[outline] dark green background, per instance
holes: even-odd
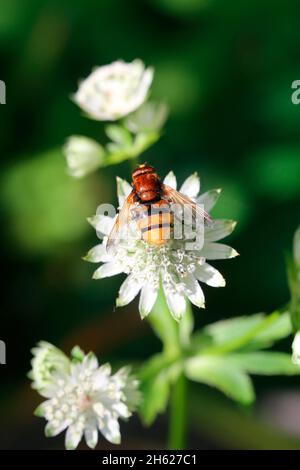
[[[181,181],[193,171],[200,172],[203,188],[223,187],[223,196],[212,215],[236,219],[239,223],[230,243],[242,254],[238,259],[216,263],[227,279],[226,289],[206,288],[207,310],[195,312],[198,326],[223,318],[263,311],[268,312],[286,302],[289,296],[285,275],[284,252],[290,249],[293,233],[299,223],[300,183],[300,107],[291,103],[292,81],[300,79],[299,28],[300,5],[298,1],[168,0],[79,0],[75,1],[0,0],[0,78],[7,84],[7,104],[0,107],[2,241],[1,246],[2,300],[0,337],[7,343],[7,366],[0,366],[1,386],[1,448],[31,449],[62,448],[62,437],[45,441],[42,432],[44,422],[32,416],[32,410],[39,401],[25,377],[30,365],[30,348],[40,339],[51,341],[67,350],[77,342],[85,349],[94,349],[102,360],[125,361],[147,358],[161,347],[148,326],[140,321],[135,304],[115,311],[114,301],[121,279],[91,280],[93,267],[80,259],[97,240],[94,230],[87,224],[86,217],[93,215],[99,202],[115,201],[115,175],[130,178],[130,162],[106,169],[81,181],[74,181],[67,174],[60,148],[69,134],[82,134],[103,140],[103,125],[84,118],[68,97],[76,90],[78,79],[87,76],[93,66],[105,64],[120,58],[129,61],[138,57],[156,69],[152,97],[168,102],[171,112],[163,137],[144,157],[163,175],[173,168]],[[300,400],[299,379],[263,378],[255,381],[259,399],[255,410],[243,410],[209,388],[191,387],[190,445],[200,448],[300,448],[300,441],[283,431],[282,418],[276,425],[270,397],[286,389]],[[124,448],[164,447],[167,420],[162,416],[151,430],[144,430],[137,418],[122,426]],[[295,406],[293,429],[300,436],[300,415]],[[280,346],[289,351],[290,340]],[[99,447],[108,445],[101,438]]]

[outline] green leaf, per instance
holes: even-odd
[[[212,336],[213,340],[215,344],[220,345],[225,344],[243,336],[248,333],[255,328],[260,325],[264,317],[263,314],[260,313],[249,316],[244,316],[226,320],[222,320],[213,324],[209,325],[204,328],[204,332]]]
[[[259,349],[271,346],[275,342],[288,336],[292,333],[292,326],[289,311],[284,313],[280,314],[265,328],[252,339],[248,345],[248,348],[255,349]]]
[[[191,380],[198,382],[204,383],[210,386],[217,388],[230,398],[241,403],[241,404],[248,405],[254,401],[255,395],[250,377],[238,367],[235,367],[226,357],[214,356],[200,356],[187,359],[185,362],[184,369],[187,377]]]
[[[223,353],[238,350],[248,350],[259,349],[271,346],[274,342],[291,334],[292,328],[288,312],[282,314],[279,312],[275,312],[267,316],[263,314],[257,314],[247,317],[240,317],[228,320],[221,321],[208,326],[203,330],[202,334],[209,335],[212,339],[212,345],[203,350],[207,353]],[[199,333],[193,337],[192,345],[194,349],[199,342]]]
[[[291,355],[286,353],[267,351],[262,352],[233,353],[227,356],[227,360],[235,367],[241,368],[247,372],[252,374],[265,375],[300,375],[300,367],[292,363]]]
[[[105,131],[108,137],[116,144],[119,149],[122,148],[126,148],[131,146],[132,144],[132,137],[129,131],[125,128],[121,126],[115,124],[111,124],[106,127]]]
[[[142,393],[143,399],[139,409],[142,419],[145,424],[149,426],[153,423],[158,413],[162,413],[167,407],[170,390],[170,386],[168,381],[166,379],[165,375],[162,373],[156,376],[152,380],[145,383],[140,386],[140,389]]]
[[[173,360],[171,360],[164,354],[160,353],[151,357],[143,366],[140,370],[139,373],[139,379],[142,383],[152,379],[153,377],[157,375],[165,369],[170,365],[172,364]]]
[[[291,299],[289,307],[290,311],[291,319],[295,332],[300,331],[300,228],[295,232],[293,243],[293,257],[288,256],[286,261],[287,269],[288,282],[291,295]]]
[[[168,403],[170,389],[170,385],[176,381],[182,371],[182,364],[180,360],[171,360],[164,354],[158,354],[150,359],[142,368],[138,374],[138,378],[140,382],[140,389],[143,399],[139,409],[142,418],[145,424],[150,425],[156,417],[158,413],[162,413],[165,409]]]

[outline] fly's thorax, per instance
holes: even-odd
[[[136,194],[138,198],[141,202],[149,202],[156,200],[160,198],[161,188],[161,183],[159,178],[156,173],[147,173],[143,174],[133,177],[133,187]]]

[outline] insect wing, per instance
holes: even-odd
[[[134,204],[134,192],[132,191],[127,198],[124,203],[116,219],[108,238],[107,245],[107,252],[110,254],[119,242],[121,238],[124,234],[125,229],[128,236],[128,231],[129,225],[132,220],[132,208]]]
[[[169,186],[163,184],[162,187],[163,195],[172,203],[176,205],[180,205],[184,210],[190,210],[193,220],[196,220],[198,217],[200,220],[204,219],[208,225],[212,225],[213,223],[211,216],[200,206],[190,198],[175,190]],[[176,209],[174,212],[176,216]]]

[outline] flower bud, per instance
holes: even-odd
[[[293,363],[299,365],[300,367],[300,331],[298,331],[295,336],[292,345],[292,359]]]
[[[82,177],[94,171],[104,164],[104,150],[97,142],[92,139],[82,136],[70,136],[64,148],[64,152],[68,167],[68,171],[71,176],[78,178]]]

